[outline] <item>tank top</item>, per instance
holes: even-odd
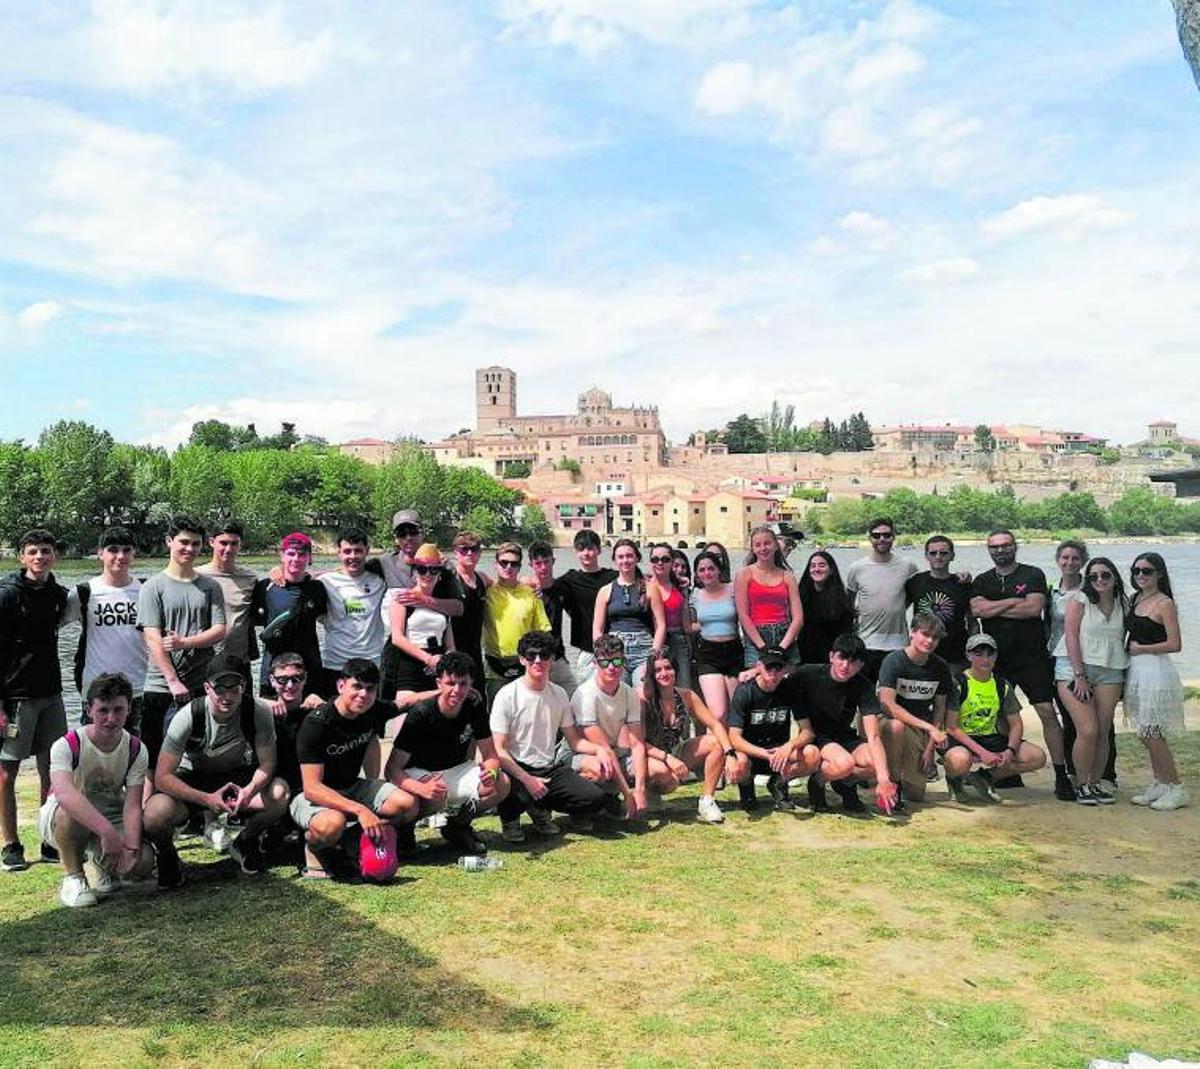
[[[460,616],[451,618],[451,622],[456,648],[471,655],[478,660],[480,655],[485,608],[485,592],[483,579],[476,577],[475,587],[469,586],[460,576],[459,580],[463,593],[463,611]]]
[[[667,587],[668,593],[663,596],[663,604],[668,632],[679,632],[683,630],[683,613],[685,601],[682,593],[676,586]]]
[[[640,604],[637,583],[627,586],[613,580],[606,612],[606,629],[612,633],[653,632],[653,616],[649,608],[648,599],[645,608]]]
[[[669,724],[662,720],[655,724],[651,724],[646,741],[651,745],[668,753],[672,753],[679,744],[687,738],[688,727],[690,719],[685,705],[678,689],[673,688],[673,721]]]
[[[406,621],[405,634],[409,641],[419,649],[429,651],[442,651],[445,647],[445,635],[449,619],[441,613],[423,606],[409,607]]]
[[[1147,616],[1143,616],[1131,611],[1127,616],[1125,621],[1130,641],[1145,645],[1161,643],[1167,641],[1167,631],[1163,624]]]
[[[985,682],[980,682],[967,673],[961,677],[960,681],[965,687],[965,693],[961,699],[959,711],[959,723],[962,730],[972,736],[997,734],[997,723],[1001,709],[1001,699],[997,682],[994,676]]]
[[[788,624],[790,618],[790,603],[787,583],[782,577],[777,584],[769,585],[758,583],[751,572],[747,588],[747,596],[751,621],[757,627],[768,625]]]
[[[693,590],[689,600],[699,624],[701,638],[709,641],[737,637],[738,623],[736,604],[732,594],[726,597],[713,600],[701,596],[699,590]]]
[[[1066,601],[1077,600],[1083,604],[1083,610],[1079,632],[1080,655],[1084,664],[1120,669],[1128,667],[1128,655],[1125,649],[1126,620],[1115,608],[1107,619],[1098,604],[1093,604],[1082,591],[1073,591],[1069,597],[1064,599],[1064,611]],[[1053,653],[1057,657],[1068,656],[1065,633]]]

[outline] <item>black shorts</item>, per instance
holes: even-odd
[[[1002,753],[1008,749],[1009,744],[1007,735],[998,734],[976,735],[969,735],[970,738],[984,749],[992,753]]]
[[[764,775],[769,776],[773,773],[768,760],[759,757],[751,756],[749,758],[751,776]]]
[[[1029,657],[1017,659],[1006,658],[1001,652],[995,671],[1015,687],[1019,688],[1030,703],[1036,704],[1053,702],[1054,688],[1052,662],[1048,656]]]
[[[820,749],[827,745],[836,744],[852,754],[857,747],[864,744],[866,740],[852,733],[836,735],[818,735],[813,742]]]
[[[697,637],[693,662],[693,671],[697,678],[704,675],[720,675],[728,677],[735,677],[744,669],[744,648],[741,642],[735,639],[722,642],[713,642]]]

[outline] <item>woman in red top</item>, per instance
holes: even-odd
[[[690,643],[690,611],[687,601],[687,591],[678,580],[674,571],[674,557],[671,547],[665,543],[652,543],[649,549],[649,559],[651,567],[651,583],[656,586],[660,594],[666,619],[667,649],[676,663],[678,685],[689,690],[693,688]]]
[[[739,619],[745,642],[747,668],[757,663],[759,651],[766,646],[781,647],[792,661],[798,658],[796,644],[803,622],[803,615],[796,578],[786,563],[776,534],[769,527],[759,526],[751,532],[750,550],[744,567],[735,578],[735,597]]]

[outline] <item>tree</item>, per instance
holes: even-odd
[[[527,505],[523,508],[517,531],[517,540],[526,546],[535,541],[552,541],[553,532],[543,509],[536,505]]]
[[[1126,535],[1173,534],[1181,530],[1184,518],[1182,511],[1173,501],[1160,495],[1148,486],[1132,487],[1109,507],[1108,514],[1112,532]]]
[[[986,453],[993,453],[996,449],[996,440],[989,426],[986,424],[981,423],[974,428],[974,439],[977,449]]]
[[[224,461],[228,454],[206,445],[188,445],[176,451],[171,457],[170,498],[173,512],[184,513],[207,523],[222,515],[228,515],[233,489]]]
[[[188,445],[201,445],[220,452],[231,452],[237,450],[258,447],[259,438],[254,424],[240,425],[230,424],[214,419],[193,423]]]
[[[871,451],[874,447],[874,443],[872,429],[863,412],[859,411],[851,416],[848,422],[849,436],[849,448],[854,451]]]
[[[27,530],[41,523],[45,508],[45,499],[38,458],[35,452],[21,441],[0,442],[0,542],[11,545]]]
[[[754,419],[744,412],[726,426],[723,438],[730,454],[761,453],[767,451],[767,439],[760,420]]]
[[[138,546],[147,549],[159,543],[171,511],[171,460],[163,448],[116,443],[108,456],[113,479],[125,489],[122,504],[106,521],[123,525],[132,533]]]
[[[100,526],[124,503],[127,489],[116,482],[109,457],[114,445],[112,435],[81,421],[59,421],[43,431],[39,438],[37,454],[45,498],[45,523],[58,537],[76,545],[93,545]]]

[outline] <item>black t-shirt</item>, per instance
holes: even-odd
[[[878,714],[879,708],[873,682],[861,671],[848,681],[840,682],[833,679],[829,665],[802,665],[788,677],[795,689],[800,718],[808,718],[815,734],[821,738],[835,738],[854,733],[855,714]]]
[[[1000,658],[1010,663],[1046,657],[1044,620],[1040,615],[1026,619],[1014,619],[995,617],[982,620],[984,630],[996,640]],[[994,601],[1016,597],[1023,598],[1033,594],[1048,595],[1048,590],[1045,576],[1041,568],[1017,563],[1015,570],[1006,576],[999,575],[994,567],[975,577],[971,587],[971,595],[983,597]]]
[[[933,614],[945,625],[946,634],[937,647],[937,654],[948,662],[961,664],[966,662],[965,647],[971,590],[971,586],[962,582],[954,575],[937,578],[927,571],[913,576],[906,583],[906,600],[912,605],[914,613],[924,612]]]
[[[790,720],[800,718],[797,696],[792,677],[786,677],[773,692],[765,692],[755,679],[739,684],[731,698],[726,727],[740,729],[745,740],[767,750],[787,743],[790,737]]]
[[[296,738],[296,750],[300,764],[323,764],[323,783],[335,790],[342,791],[354,784],[359,778],[365,752],[372,738],[383,735],[387,722],[399,713],[394,705],[378,702],[363,714],[351,719],[340,714],[332,701],[311,711],[299,727]]]
[[[456,717],[448,717],[441,712],[436,698],[427,699],[410,707],[404,721],[395,738],[395,748],[410,754],[409,766],[431,771],[439,771],[453,767],[469,760],[475,740],[491,738],[491,731],[484,702],[478,697],[468,695]]]
[[[601,568],[594,572],[584,572],[578,569],[571,569],[554,580],[547,592],[561,603],[571,622],[570,635],[570,644],[581,651],[593,652],[592,635],[594,608],[599,590],[617,578],[617,572],[610,568]]]
[[[461,615],[449,618],[454,637],[455,648],[477,659],[481,658],[481,647],[485,610],[486,588],[483,578],[476,572],[475,586],[471,587],[462,581],[461,577],[455,576],[462,594],[463,610]]]
[[[326,614],[328,602],[327,587],[317,579],[306,577],[299,582],[277,585],[268,578],[257,581],[251,596],[251,619],[254,624],[267,628],[261,639],[263,649],[261,680],[266,685],[274,657],[285,652],[297,653],[302,658],[311,682],[322,665],[317,630],[317,620]]]
[[[898,702],[903,709],[922,720],[932,721],[935,698],[940,695],[947,697],[948,703],[955,697],[951,685],[951,675],[948,665],[936,654],[931,654],[925,664],[918,664],[910,659],[904,649],[888,653],[880,667],[878,682],[881,689],[885,687],[895,689]]]
[[[68,600],[68,591],[51,576],[41,584],[28,580],[23,568],[0,582],[0,697],[27,698],[48,697],[62,693],[62,681],[57,638],[60,618]]]

